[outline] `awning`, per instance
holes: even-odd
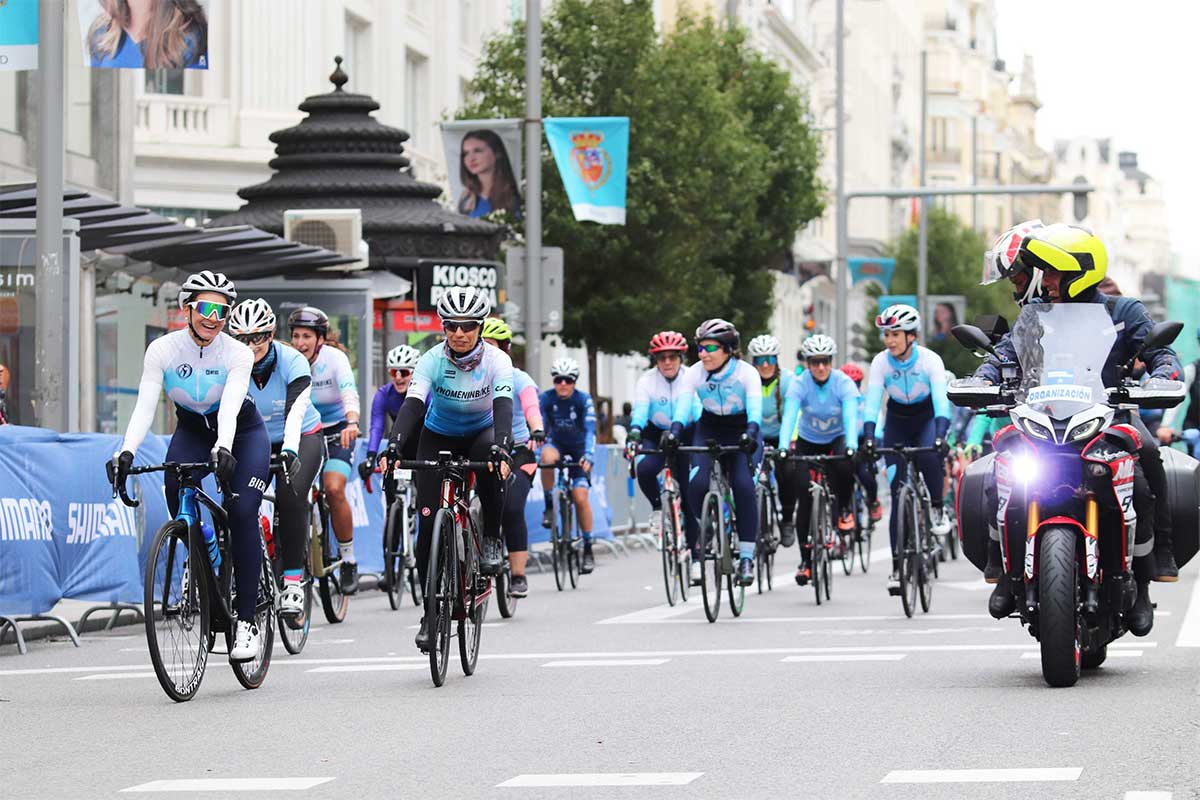
[[[235,279],[304,275],[317,270],[357,263],[357,259],[318,247],[290,241],[250,226],[199,228],[185,226],[141,208],[128,206],[81,191],[69,190],[64,193],[64,217],[79,220],[80,249],[84,251],[99,250],[171,268],[193,271],[203,268],[223,272]],[[0,185],[0,219],[35,219],[37,212],[36,183]]]

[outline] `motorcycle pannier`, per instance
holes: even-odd
[[[990,529],[994,526],[995,502],[988,502],[987,485],[991,481],[995,453],[980,458],[968,465],[960,480],[956,502],[961,548],[967,559],[981,571],[986,567]]]
[[[1160,449],[1166,475],[1168,499],[1170,504],[1174,554],[1179,567],[1183,566],[1200,550],[1200,462],[1178,450],[1164,447]]]

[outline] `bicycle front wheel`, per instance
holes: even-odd
[[[563,522],[562,499],[561,493],[556,490],[552,495],[552,505],[551,554],[556,586],[559,591],[563,591],[568,581],[568,534],[564,529]]]
[[[448,510],[442,509],[437,512],[433,525],[427,577],[428,583],[425,595],[425,617],[430,636],[429,660],[432,680],[435,686],[442,687],[446,678],[450,650],[451,628],[455,597],[457,590],[455,538],[456,529],[453,518]]]
[[[336,542],[327,508],[321,503],[316,507],[313,518],[316,529],[314,533],[320,545],[321,561],[319,575],[319,591],[325,616],[330,625],[344,621],[348,608],[350,598],[342,592],[340,580],[335,570],[330,570],[327,565],[336,562]]]
[[[469,544],[465,549],[467,562],[462,565],[464,579],[461,584],[465,589],[462,599],[464,613],[458,621],[457,632],[461,667],[465,675],[470,676],[476,669],[479,651],[482,627],[484,621],[491,592],[491,585],[480,576],[479,563],[473,545]]]
[[[678,599],[679,589],[678,573],[680,564],[676,548],[678,537],[675,528],[675,519],[672,511],[674,499],[670,494],[664,493],[662,499],[662,506],[659,512],[651,512],[660,514],[661,524],[661,555],[664,583],[668,604],[673,607]]]
[[[874,527],[871,521],[865,499],[861,494],[856,494],[855,504],[856,508],[855,518],[856,522],[856,543],[860,568],[863,573],[867,572],[869,568],[871,557],[872,536]]]
[[[568,497],[563,500],[561,504],[563,539],[565,543],[565,558],[570,585],[572,589],[577,588],[580,574],[580,552],[576,545],[575,533],[573,500]]]
[[[502,618],[508,619],[515,615],[519,599],[511,595],[511,565],[506,557],[501,573],[496,577],[495,590],[498,607]]]
[[[384,564],[389,604],[393,610],[398,610],[406,588],[405,559],[403,551],[404,521],[401,503],[397,501],[392,503],[388,510],[387,519],[384,534]]]
[[[199,688],[206,666],[208,650],[211,581],[192,573],[193,564],[199,566],[207,563],[201,554],[191,559],[188,528],[181,520],[171,520],[164,524],[155,535],[148,553],[144,583],[144,618],[149,651],[156,676],[165,693],[176,702],[189,701]]]
[[[901,508],[899,540],[900,548],[899,573],[900,594],[905,615],[911,618],[915,612],[917,601],[917,588],[918,554],[916,547],[916,533],[918,524],[916,502],[910,490],[904,489],[898,499]]]
[[[301,585],[304,599],[300,616],[278,616],[278,630],[285,648],[289,654],[296,655],[302,652],[307,640],[311,626],[313,599],[313,579],[311,569],[311,555],[307,543],[304,549]],[[282,590],[283,584],[278,583],[277,587]]]
[[[721,540],[722,531],[719,500],[716,494],[710,492],[704,499],[700,533],[701,539],[701,587],[705,613],[709,622],[715,622],[719,616],[721,597],[721,562],[724,546]]]
[[[916,541],[916,550],[918,562],[917,577],[917,584],[920,603],[923,613],[928,613],[931,609],[933,586],[933,580],[937,575],[937,563],[938,557],[931,552],[931,546],[933,542],[933,535],[929,525],[929,518],[927,514],[921,514],[919,518],[918,537]]]
[[[691,575],[692,551],[686,540],[686,533],[682,527],[683,521],[683,514],[681,502],[676,492],[672,497],[671,509],[672,527],[674,532],[673,543],[673,548],[678,565],[676,572],[680,596],[684,602],[688,602],[691,585]]]
[[[261,686],[269,668],[273,651],[275,627],[275,579],[270,559],[267,557],[265,542],[262,542],[262,557],[259,574],[254,625],[258,627],[261,639],[261,649],[258,657],[250,661],[229,663],[239,683],[246,689],[256,689]],[[226,632],[227,647],[232,651],[235,633],[231,630]],[[231,605],[236,605],[235,597]]]
[[[810,550],[810,581],[814,591],[816,604],[821,605],[823,601],[823,588],[824,572],[822,568],[825,552],[823,544],[824,536],[823,521],[824,501],[823,496],[816,494],[813,499],[808,530],[808,538]]]

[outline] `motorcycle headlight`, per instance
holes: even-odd
[[[1053,433],[1047,428],[1039,423],[1027,418],[1022,418],[1023,428],[1032,436],[1039,439],[1049,441],[1053,441]]]
[[[1089,421],[1077,425],[1068,432],[1067,441],[1076,441],[1089,438],[1096,434],[1099,430],[1103,421],[1103,418],[1096,418]]]

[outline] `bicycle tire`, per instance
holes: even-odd
[[[720,534],[718,517],[720,513],[719,500],[711,491],[704,500],[700,531],[701,541],[701,584],[702,596],[706,617],[710,623],[714,623],[719,616],[721,597],[721,572],[720,568],[721,550]]]
[[[729,519],[733,524],[732,528],[724,531],[723,536],[728,555],[724,561],[727,569],[726,574],[726,587],[730,609],[735,618],[740,616],[744,610],[745,594],[745,587],[738,578],[738,567],[740,563],[740,552],[736,532],[736,516],[731,514]],[[725,526],[725,516],[721,515],[723,529]]]
[[[771,524],[770,503],[767,493],[760,485],[757,490],[758,500],[757,507],[759,522],[759,528],[755,551],[756,573],[756,586],[758,594],[763,594],[765,590],[769,590],[768,561],[768,550],[769,532]]]
[[[262,557],[257,591],[255,623],[259,629],[261,640],[261,648],[259,657],[250,661],[242,662],[230,662],[233,673],[240,684],[247,689],[256,689],[261,686],[268,672],[273,652],[275,629],[275,598],[274,593],[276,582],[270,558],[267,554],[265,541],[262,541]],[[234,644],[234,630],[226,631],[226,641],[231,652]]]
[[[933,578],[937,578],[938,568],[938,557],[931,552],[929,548],[934,540],[932,532],[928,513],[919,513],[918,518],[919,527],[916,552],[918,560],[917,581],[920,605],[923,613],[928,613],[931,609],[933,586]],[[927,511],[927,506],[922,502],[922,510]]]
[[[874,528],[874,524],[870,521],[869,510],[864,497],[856,493],[855,503],[856,507],[856,524],[858,559],[861,571],[864,574],[868,572],[871,559],[871,542]],[[863,519],[867,520],[866,526],[863,523]]]
[[[577,588],[580,575],[580,553],[575,541],[574,503],[572,499],[568,499],[562,503],[562,511],[564,519],[563,528],[565,532],[564,536],[567,572],[571,589]]]
[[[677,493],[673,495],[672,516],[675,520],[673,527],[675,532],[674,547],[677,554],[678,568],[676,572],[680,596],[683,602],[689,602],[691,582],[692,551],[686,540],[686,532],[680,528],[679,522],[682,518],[682,509],[680,499]]]
[[[300,616],[285,616],[279,613],[277,621],[277,630],[287,652],[292,655],[297,655],[302,652],[310,632],[311,626],[313,599],[314,593],[310,549],[306,541],[303,553],[301,584],[304,599]],[[280,592],[283,586],[281,570],[277,587]]]
[[[502,618],[507,619],[511,618],[516,614],[519,598],[511,596],[511,565],[506,557],[500,574],[496,577],[495,591],[498,608]]]
[[[211,580],[192,580],[188,528],[181,520],[169,520],[156,533],[148,553],[144,581],[144,619],[149,652],[156,676],[165,693],[176,702],[186,702],[194,696],[202,682],[210,649],[210,602]],[[178,645],[182,639],[169,635],[168,630],[177,629],[186,633],[189,641],[194,630],[195,646],[182,651],[176,646],[165,652],[159,641],[159,624],[163,627],[163,644]],[[160,557],[164,559],[160,570],[159,563]],[[165,661],[168,653],[172,663]],[[207,563],[201,556],[197,561]],[[176,587],[176,574],[180,583]]]
[[[389,604],[392,610],[399,610],[406,587],[404,556],[402,552],[403,546],[403,513],[399,502],[393,502],[388,510],[384,533],[384,564]]]
[[[551,495],[552,505],[551,550],[552,564],[557,588],[560,592],[564,590],[568,580],[567,574],[568,562],[565,548],[562,542],[564,535],[562,528],[561,492],[556,489]]]
[[[917,525],[915,500],[910,489],[906,487],[901,490],[898,500],[901,509],[900,518],[901,526],[900,537],[899,580],[902,605],[906,616],[910,618],[914,615],[917,603],[916,573],[917,569],[915,535]]]
[[[853,572],[854,568],[855,544],[853,531],[843,533],[839,528],[838,533],[841,560],[844,576],[850,576]]]
[[[822,604],[822,580],[821,559],[824,551],[821,545],[821,516],[823,505],[823,497],[818,493],[813,499],[807,535],[810,555],[809,560],[810,577],[809,579],[814,591],[815,601],[818,606]]]
[[[337,560],[333,558],[334,538],[328,512],[323,503],[318,503],[313,519],[317,528],[314,532],[318,537],[321,553],[320,573],[318,584],[324,614],[329,624],[338,624],[344,620],[348,609],[349,597],[342,592],[339,577],[325,565]]]
[[[833,573],[832,562],[833,549],[836,535],[832,515],[831,498],[827,493],[825,497],[823,516],[823,553],[822,564],[824,592],[826,601],[831,600],[831,593]]]
[[[679,582],[677,573],[680,567],[678,555],[676,549],[678,539],[673,511],[674,497],[669,493],[664,493],[660,511],[661,551],[660,555],[662,562],[664,583],[668,604],[673,607],[677,603],[679,592]]]
[[[460,565],[465,579],[459,584],[465,589],[465,593],[461,598],[463,613],[457,624],[457,634],[461,668],[466,676],[472,675],[477,667],[482,627],[490,597],[490,587],[484,583],[482,600],[477,596],[481,589],[478,555],[473,541],[466,543],[465,551],[465,563]],[[474,537],[475,532],[470,530],[462,532],[463,536]]]
[[[425,617],[430,635],[429,661],[432,681],[437,688],[443,685],[446,678],[450,651],[451,625],[457,588],[456,570],[457,562],[454,541],[455,524],[452,516],[448,510],[440,508],[435,517],[431,535],[427,578],[428,582],[425,594]]]

